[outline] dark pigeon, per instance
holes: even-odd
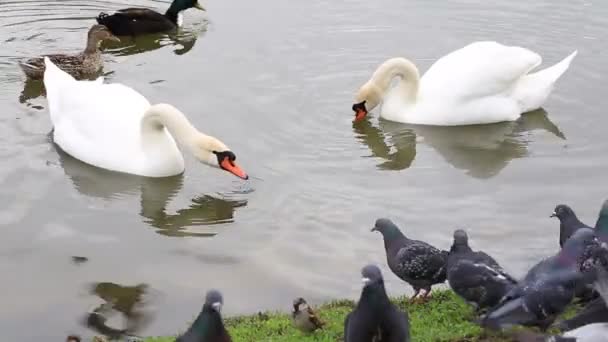
[[[559,253],[540,262],[530,269],[525,278],[510,290],[501,301],[483,320],[482,324],[488,328],[497,329],[518,324],[532,326],[537,326],[544,331],[550,326],[557,316],[563,312],[567,305],[572,302],[578,287],[592,283],[594,272],[583,272],[581,268],[586,262],[583,257],[591,247],[600,247],[592,229],[579,229],[574,234],[564,245],[563,249]]]
[[[476,308],[478,312],[487,308],[491,308],[498,304],[500,300],[511,288],[517,284],[517,280],[511,276],[498,264],[494,258],[481,251],[473,251],[468,244],[468,236],[465,231],[459,229],[454,232],[453,243],[449,254],[447,266],[447,278],[450,285],[454,292]]]
[[[382,275],[380,269],[374,265],[368,265],[363,268],[361,272],[363,284],[363,289],[359,301],[354,309],[346,317],[344,325],[344,342],[410,342],[409,321],[408,314],[399,310],[396,306],[392,304],[387,296]]]
[[[202,310],[189,329],[182,335],[177,338],[175,342],[231,342],[232,340],[224,326],[221,315],[221,308],[223,304],[223,298],[220,292],[216,290],[207,291],[205,303]]]
[[[608,322],[608,293],[608,277],[606,277],[605,272],[608,259],[608,250],[604,247],[599,249],[600,254],[596,263],[596,267],[600,275],[595,285],[595,289],[600,295],[599,297],[590,302],[579,312],[573,317],[567,320],[561,322],[556,326],[562,331],[567,331],[582,327],[583,326],[595,323],[604,323]]]
[[[603,204],[600,210],[595,226],[596,233],[600,241],[608,243],[608,199]]]
[[[552,213],[551,217],[557,217],[560,222],[560,232],[559,243],[562,248],[566,240],[571,237],[574,232],[581,228],[593,228],[588,226],[580,221],[574,212],[569,206],[564,204],[561,204],[556,206],[553,213]]]
[[[415,292],[411,299],[415,299],[421,290],[425,290],[424,299],[430,294],[432,285],[437,284],[444,283],[446,279],[447,260],[448,252],[440,250],[422,241],[408,239],[391,220],[384,218],[380,218],[376,222],[371,231],[379,231],[383,236],[388,266],[394,274],[412,286]]]
[[[604,341],[608,336],[608,317],[600,312],[597,312],[595,317],[588,312],[584,318],[591,319],[591,322],[587,324],[565,333],[563,336],[575,338],[577,342],[589,342]],[[608,274],[602,265],[597,268],[597,279],[595,283],[595,288],[600,295],[602,301],[605,308],[608,306]]]
[[[293,305],[292,320],[295,326],[301,331],[305,333],[310,333],[318,329],[322,328],[325,323],[321,321],[317,315],[304,299],[300,297],[294,300]]]

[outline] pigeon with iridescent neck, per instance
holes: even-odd
[[[205,303],[202,310],[189,329],[182,335],[177,338],[175,342],[232,342],[231,338],[224,326],[221,315],[221,310],[223,303],[223,298],[220,292],[216,290],[210,290],[206,295]]]

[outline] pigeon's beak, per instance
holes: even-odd
[[[217,311],[217,312],[221,312],[221,310],[222,304],[220,302],[216,302],[212,304],[213,309]]]
[[[372,226],[371,232],[379,231],[378,230],[376,226],[375,225],[373,228]]]
[[[552,217],[556,217],[557,216],[556,212],[554,212],[549,216]]]
[[[371,281],[369,278],[365,277],[361,279],[362,282],[364,286],[368,285]]]

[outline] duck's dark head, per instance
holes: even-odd
[[[386,240],[391,240],[396,238],[403,237],[403,235],[400,230],[390,219],[384,218],[380,218],[376,220],[374,227],[371,230],[372,232],[377,231],[381,233]]]
[[[176,13],[178,13],[182,11],[187,10],[191,8],[195,8],[200,10],[205,11],[205,8],[201,5],[200,4],[198,0],[174,0],[170,8],[170,9]]]
[[[560,204],[555,207],[554,211],[550,217],[556,217],[561,221],[570,217],[575,216],[574,211],[567,205],[564,204]]]
[[[221,293],[217,290],[211,290],[207,292],[205,302],[205,306],[209,307],[216,311],[220,314],[223,304],[223,297]]]

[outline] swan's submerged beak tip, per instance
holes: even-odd
[[[355,117],[353,121],[354,122],[358,122],[364,119],[368,113],[368,112],[365,105],[366,100],[362,102],[353,104],[352,109],[355,113]]]

